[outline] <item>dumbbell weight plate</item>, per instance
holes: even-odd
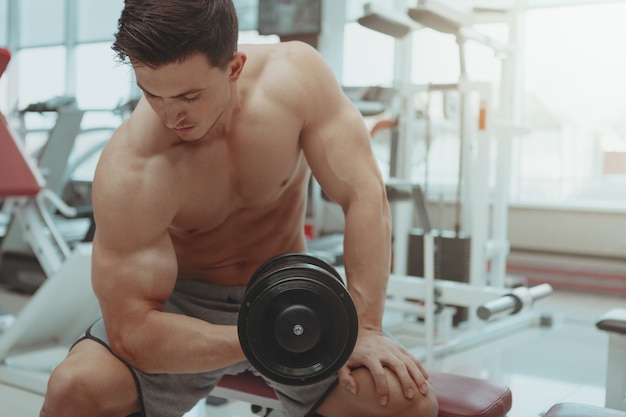
[[[303,265],[314,265],[323,269],[336,277],[339,281],[343,282],[341,277],[334,267],[325,261],[319,258],[309,254],[300,252],[279,255],[267,261],[256,270],[248,284],[247,289],[248,290],[255,285],[258,280],[267,276],[273,271],[291,266]]]
[[[294,385],[310,384],[323,379],[334,373],[347,361],[355,344],[358,328],[356,309],[339,275],[328,270],[331,266],[318,266],[321,260],[315,258],[315,265],[308,254],[287,254],[282,263],[276,258],[259,268],[248,286],[239,316],[238,329],[241,346],[252,365],[262,374],[277,382]]]
[[[313,348],[320,340],[322,324],[318,315],[312,308],[303,304],[299,304],[289,306],[278,313],[274,323],[274,335],[279,345],[287,351],[298,353],[306,352]]]

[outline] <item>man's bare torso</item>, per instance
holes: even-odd
[[[239,81],[240,106],[233,112],[230,130],[213,134],[197,141],[188,142],[172,139],[172,132],[164,126],[145,102],[140,103],[124,133],[112,138],[109,152],[131,154],[109,159],[121,164],[114,169],[141,166],[133,175],[155,175],[165,184],[160,199],[176,199],[175,213],[168,230],[177,259],[179,278],[204,279],[211,282],[226,285],[245,284],[258,266],[274,255],[286,252],[304,250],[303,223],[310,170],[301,150],[300,137],[303,121],[289,105],[289,98],[285,99],[284,84],[277,83],[268,54],[277,53],[272,46],[254,46],[240,48],[249,58]],[[159,160],[159,170],[149,169],[152,160]]]

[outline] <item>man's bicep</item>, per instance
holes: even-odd
[[[169,237],[165,235],[149,244],[144,244],[140,247],[130,248],[125,245],[119,246],[96,235],[94,239],[92,266],[92,279],[94,291],[98,299],[110,338],[124,337],[127,332],[132,333],[134,328],[141,325],[141,320],[153,310],[162,310],[164,304],[171,293],[175,283],[177,270],[176,261]]]
[[[168,183],[167,176],[157,174],[165,172],[167,167],[147,168],[153,165],[138,157],[134,159],[135,163],[126,162],[123,168],[116,169],[114,162],[123,153],[115,147],[112,151],[104,152],[94,178],[93,191],[94,214],[97,226],[94,238],[92,277],[94,289],[105,311],[111,306],[125,308],[125,303],[132,299],[147,299],[160,300],[164,298],[175,280],[176,270],[176,260],[168,229],[175,212],[174,197],[163,197],[164,193],[174,187]]]
[[[162,236],[156,238],[149,242],[139,242],[134,245],[128,242],[133,237],[126,237],[124,244],[112,242],[96,233],[94,240],[92,267],[92,278],[94,282],[94,289],[98,292],[102,292],[103,297],[115,296],[119,295],[123,298],[137,297],[164,301],[170,293],[176,278],[177,267],[175,254],[168,235],[165,231]]]

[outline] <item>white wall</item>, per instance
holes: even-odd
[[[581,210],[561,208],[557,209],[520,207],[510,207],[509,212],[509,221],[508,228],[511,245],[513,249],[524,249],[592,256],[626,259],[626,213],[620,212]]]
[[[534,207],[514,205],[508,208],[508,237],[512,250],[552,253],[558,253],[588,257],[613,258],[626,260],[626,212],[601,210]],[[432,203],[430,207],[431,220],[434,227],[452,230],[455,216],[453,204],[447,204]]]
[[[612,258],[626,262],[626,212],[601,210],[567,209],[562,207],[556,208],[547,208],[524,206],[511,206],[508,211],[508,238],[512,251],[529,251],[538,253],[572,255],[582,257]],[[429,206],[432,225],[435,229],[454,230],[455,210],[453,203],[432,202]],[[340,232],[343,227],[343,215],[339,207],[332,203],[325,203],[324,208],[322,233]],[[414,224],[419,227],[419,219]]]

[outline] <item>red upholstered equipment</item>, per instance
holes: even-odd
[[[508,387],[492,383],[484,380],[445,373],[441,372],[429,371],[432,383],[436,391],[439,404],[439,417],[504,417],[511,408],[512,404],[512,394]],[[265,384],[262,378],[246,373],[234,376],[224,376],[218,385],[216,395],[235,392],[242,394],[230,397],[254,403],[254,398],[273,401],[277,400],[275,392]]]
[[[221,388],[240,392],[254,396],[265,398],[273,400],[279,400],[274,390],[265,383],[263,379],[252,374],[252,373],[247,372],[236,375],[227,375],[223,376],[218,385]]]
[[[617,410],[593,406],[575,403],[561,403],[553,406],[549,410],[543,417],[626,417],[626,412]]]
[[[0,113],[0,198],[19,196],[34,196],[39,192],[41,187],[38,181],[25,158],[21,149],[12,136],[5,119]],[[5,48],[0,48],[0,77],[5,70],[10,60],[11,56],[10,51]]]
[[[512,407],[512,394],[508,387],[496,384],[485,380],[440,372],[428,371],[439,402],[439,417],[504,417]]]
[[[0,113],[0,198],[19,196],[35,196],[40,190],[40,185],[18,145],[13,138],[4,117]]]
[[[11,54],[9,50],[5,48],[0,48],[0,76],[3,74],[10,60],[11,56]]]

